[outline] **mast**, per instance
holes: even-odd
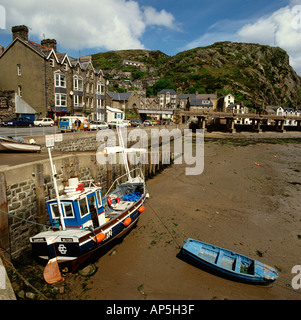
[[[49,146],[48,148],[48,152],[51,166],[53,182],[54,182],[54,186],[56,195],[58,208],[59,212],[62,229],[64,230],[66,229],[64,221],[63,214],[61,206],[57,184],[56,178],[57,174],[55,165],[53,164],[51,152],[51,148]]]
[[[117,131],[119,140],[119,144],[122,149],[122,154],[125,166],[126,172],[129,182],[132,182],[132,178],[130,174],[129,166],[128,165],[128,161],[125,148],[124,145],[124,141],[122,136],[121,127],[118,123],[117,126]]]

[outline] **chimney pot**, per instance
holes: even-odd
[[[54,39],[45,39],[41,41],[41,45],[45,46],[45,47],[54,49],[55,53],[56,51],[57,41]]]
[[[24,25],[19,25],[21,26],[13,26],[11,30],[12,30],[13,40],[13,41],[17,38],[22,39],[20,40],[28,41],[28,27]]]

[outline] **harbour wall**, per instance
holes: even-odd
[[[13,260],[20,258],[24,252],[30,250],[29,238],[44,228],[43,226],[51,226],[46,208],[46,201],[55,198],[55,192],[52,180],[49,160],[45,155],[45,159],[29,163],[3,168],[0,173],[0,246],[6,253],[9,258]],[[108,162],[101,164],[97,161],[97,156],[96,151],[100,142],[96,140],[96,133],[85,132],[81,133],[64,134],[63,142],[55,142],[55,150],[66,151],[66,155],[53,157],[53,162],[56,168],[58,185],[60,192],[63,192],[63,188],[67,185],[69,178],[78,177],[81,181],[93,179],[95,183],[99,183],[102,188],[103,195],[105,194],[115,179],[124,174],[125,172],[124,164],[119,160],[117,155],[116,164],[112,164]],[[159,151],[159,156],[157,164],[151,164],[150,160],[152,156],[150,150],[145,155],[148,159],[145,164],[139,165],[135,165],[130,160],[130,169],[134,169],[137,166],[141,168],[146,178],[153,176],[162,170],[168,163],[172,163],[173,153],[162,153],[162,147]],[[43,148],[45,148],[45,137],[38,137],[37,142],[44,140]],[[175,129],[169,126],[168,130]],[[79,152],[81,151],[92,151],[90,152]],[[182,126],[181,130],[187,127]]]

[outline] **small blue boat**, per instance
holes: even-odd
[[[275,281],[278,277],[277,271],[273,268],[262,263],[256,260],[251,259],[238,253],[233,252],[213,245],[189,238],[184,245],[182,249],[182,253],[190,258],[199,265],[219,275],[229,278],[233,280],[255,284],[269,284]]]

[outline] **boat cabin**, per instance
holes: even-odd
[[[69,179],[69,186],[65,188],[65,195],[60,196],[60,200],[63,218],[66,229],[75,228],[85,228],[92,227],[95,229],[106,222],[102,197],[101,188],[93,185],[85,188],[83,183],[78,183],[78,178],[73,179]],[[46,201],[47,208],[52,226],[58,228],[61,224],[60,216],[57,199]]]

